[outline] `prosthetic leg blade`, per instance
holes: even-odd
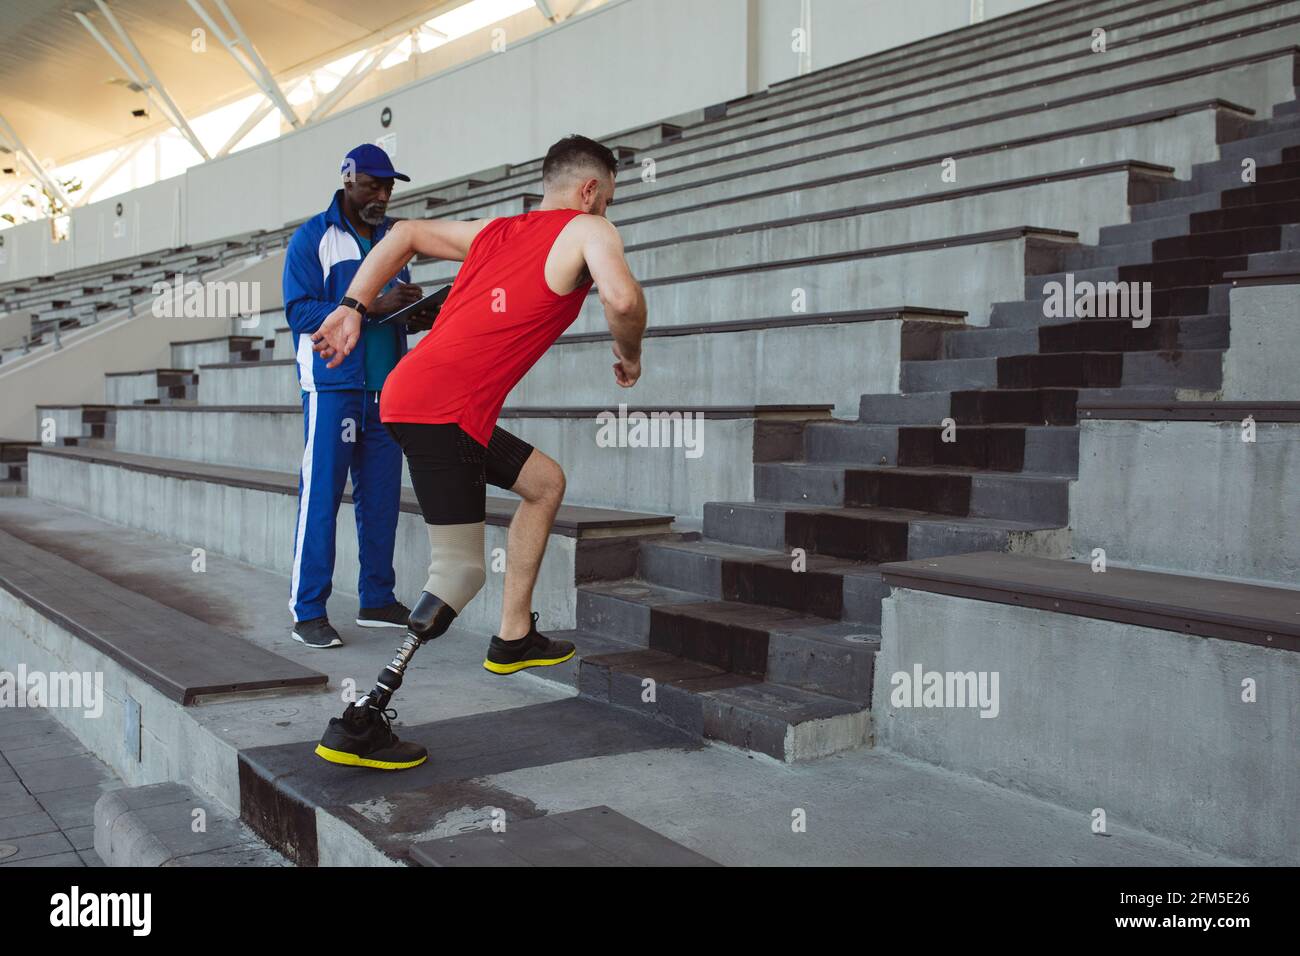
[[[415,652],[422,644],[439,636],[447,630],[457,614],[434,595],[424,591],[408,619],[408,632],[392,661],[381,672],[374,688],[367,695],[348,707],[341,717],[332,718],[315,752],[323,759],[336,764],[384,770],[401,770],[417,766],[427,759],[427,749],[418,744],[400,741],[391,729],[391,720],[396,719],[396,712],[388,707],[393,694],[401,686],[405,670]]]

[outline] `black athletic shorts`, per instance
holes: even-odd
[[[385,422],[389,432],[401,447],[408,463],[412,484],[426,524],[445,525],[484,521],[487,482],[507,490],[513,487],[534,446],[496,426],[486,448],[454,423],[437,424]]]

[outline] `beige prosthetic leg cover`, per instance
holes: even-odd
[[[426,525],[432,551],[428,579],[424,589],[442,600],[459,615],[483,586],[486,580],[485,557],[485,522],[450,525]]]

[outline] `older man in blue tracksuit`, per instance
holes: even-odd
[[[394,220],[385,215],[394,180],[410,178],[395,171],[385,151],[367,143],[351,151],[343,163],[343,188],[336,192],[329,209],[300,225],[289,243],[283,277],[285,311],[293,335],[304,414],[304,440],[289,603],[294,622],[292,637],[310,647],[325,648],[342,644],[325,611],[332,588],[337,512],[350,470],[358,540],[360,613],[355,622],[362,627],[406,627],[409,610],[394,597],[393,553],[400,500],[403,453],[380,421],[378,399],[385,379],[407,349],[407,326],[378,321],[420,298],[419,286],[409,284],[409,272],[404,268],[368,309],[359,346],[333,370],[312,349],[311,335],[340,302],[366,254],[380,241]],[[427,327],[413,320],[410,329]]]

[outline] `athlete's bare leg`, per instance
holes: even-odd
[[[510,524],[508,535],[506,571],[500,628],[498,634],[503,641],[522,640],[530,631],[533,590],[554,519],[564,495],[566,481],[563,471],[557,462],[535,448],[523,466],[515,483],[510,490],[523,498]]]

